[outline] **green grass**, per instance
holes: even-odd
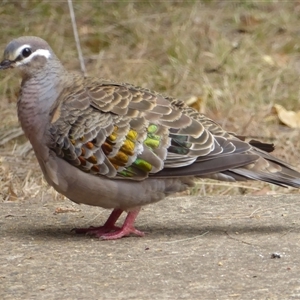
[[[186,100],[193,96],[201,98],[203,103],[201,108],[206,114],[220,123],[227,129],[245,135],[277,143],[277,155],[300,169],[298,131],[282,127],[276,118],[272,116],[272,104],[279,103],[291,110],[299,110],[300,38],[300,5],[295,1],[127,1],[105,2],[101,1],[74,1],[75,11],[79,34],[87,68],[89,75],[128,82],[145,87]],[[4,1],[0,7],[1,23],[0,49],[4,49],[7,43],[13,38],[24,35],[37,35],[47,40],[67,68],[72,71],[80,70],[67,3],[59,1],[24,1],[10,2]],[[29,163],[20,154],[25,137],[18,137],[0,147],[2,172],[3,178],[18,177],[18,190],[31,178],[39,177],[39,184],[43,184],[40,173],[28,175],[29,168],[38,169],[32,153],[29,154]],[[0,137],[18,126],[15,107],[19,79],[13,71],[0,73],[0,110],[1,116]],[[205,186],[206,193],[240,193],[240,189],[216,186]],[[9,180],[4,179],[2,193],[5,199],[10,192]]]

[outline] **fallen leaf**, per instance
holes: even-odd
[[[75,212],[79,212],[82,210],[73,208],[67,208],[59,207],[57,208],[56,208],[54,213],[55,215],[58,214],[62,213]]]
[[[285,67],[289,62],[289,56],[284,54],[276,54],[272,55],[263,55],[262,58],[264,62],[271,66],[273,66],[275,65],[279,67]]]
[[[270,55],[263,55],[263,57],[262,57],[264,61],[268,64],[272,66],[275,65],[275,61],[273,59]]]
[[[13,182],[10,182],[8,187],[9,199],[10,201],[14,201],[18,199],[18,196],[14,189],[14,187],[12,183]]]
[[[300,128],[300,111],[294,112],[296,111],[289,111],[287,110],[282,106],[278,104],[276,104],[273,106],[275,110],[280,121],[284,124],[291,128]]]
[[[271,187],[265,187],[261,189],[253,192],[252,191],[251,195],[272,195],[276,193],[269,188]]]
[[[206,107],[206,106],[203,99],[201,97],[197,96],[193,96],[186,100],[186,104],[191,107],[192,107],[201,113],[205,113]]]
[[[240,24],[244,26],[255,26],[263,22],[263,20],[253,15],[247,14],[243,14],[241,15],[240,16]]]

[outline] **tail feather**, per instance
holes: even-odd
[[[267,182],[273,184],[284,187],[289,187],[289,186],[297,188],[300,188],[300,173],[297,177],[293,177],[286,174],[284,173],[287,171],[289,172],[290,170],[285,168],[280,172],[274,173],[260,172],[244,169],[246,168],[238,168],[240,169],[230,170],[230,172],[236,174],[245,178],[245,180],[249,180],[249,179]],[[233,177],[235,176],[234,174]]]
[[[290,165],[279,159],[259,149],[254,148],[253,151],[257,153],[260,157],[254,164],[250,164],[242,167],[229,170],[228,171],[231,175],[233,177],[237,176],[237,180],[245,180],[249,179],[263,181],[277,185],[285,187],[292,186],[290,187],[300,188],[300,173],[292,168]]]
[[[231,169],[218,173],[212,174],[208,176],[213,179],[229,181],[236,181],[255,180],[262,181],[273,184],[283,187],[289,187],[300,188],[300,173],[287,163],[269,154],[271,152],[275,149],[273,144],[269,144],[254,140],[252,140],[248,143],[252,146],[251,153],[256,154],[260,157],[254,164],[250,164],[240,167]]]

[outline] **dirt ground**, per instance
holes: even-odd
[[[295,195],[274,195],[276,196],[176,197],[144,208],[137,221],[137,227],[147,232],[144,238],[130,237],[114,241],[102,241],[86,236],[76,235],[69,230],[76,226],[100,225],[105,219],[108,212],[101,209],[78,205],[63,201],[55,201],[48,199],[32,201],[0,203],[0,238],[1,242],[0,265],[0,299],[112,299],[300,299],[299,254],[300,198]]]

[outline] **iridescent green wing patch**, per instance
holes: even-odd
[[[161,169],[163,165],[162,159],[157,156],[155,152],[160,148],[161,144],[162,137],[158,134],[159,130],[159,126],[154,124],[150,124],[147,129],[147,133],[145,138],[143,142],[142,152],[137,154],[136,158],[131,165],[127,166],[121,171],[119,173],[121,176],[128,177],[142,176],[146,177],[153,169],[157,170],[157,164]]]

